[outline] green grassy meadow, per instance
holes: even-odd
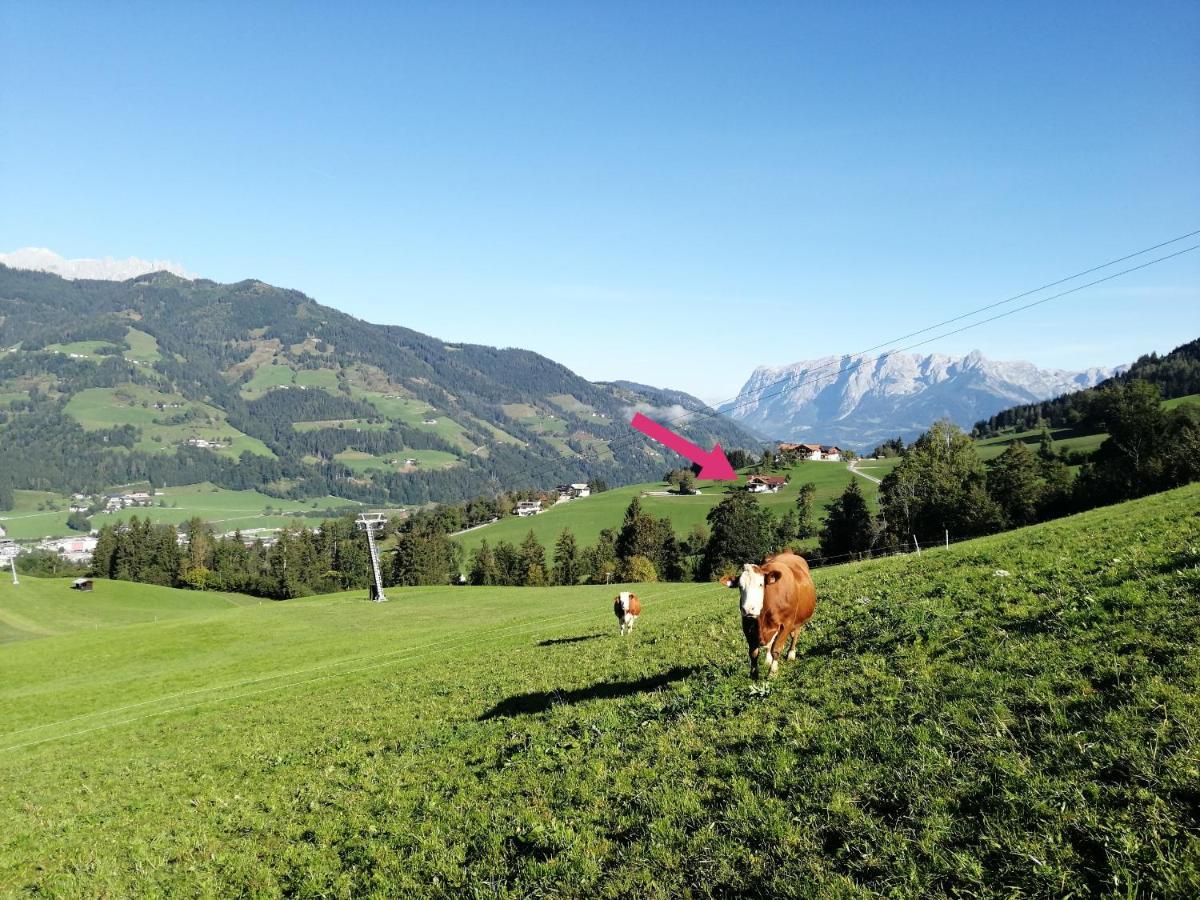
[[[219,532],[303,525],[311,527],[319,525],[327,510],[360,505],[353,501],[330,496],[299,501],[280,499],[252,490],[235,491],[203,483],[191,485],[161,488],[162,496],[155,496],[153,506],[127,509],[114,513],[98,513],[90,519],[93,528],[125,521],[135,515],[155,523],[178,525],[197,515]],[[8,537],[24,540],[75,535],[66,525],[70,501],[66,497],[48,492],[14,491],[15,509],[0,513],[0,525],[5,528]],[[271,514],[264,512],[269,506]]]
[[[141,430],[141,437],[134,445],[135,449],[150,452],[174,452],[180,444],[194,438],[225,442],[225,446],[213,452],[235,458],[248,451],[257,455],[275,456],[261,440],[249,436],[229,425],[223,413],[209,404],[187,400],[180,395],[166,393],[141,385],[128,384],[113,388],[88,388],[73,395],[64,410],[86,429],[101,429],[131,424]],[[163,409],[155,408],[161,402]]]
[[[73,533],[65,526],[69,512],[69,498],[50,492],[18,490],[14,492],[14,508],[0,512],[0,525],[4,528],[7,537],[19,540],[31,540],[51,536],[65,536]]]
[[[48,344],[45,348],[47,352],[55,352],[73,356],[93,361],[103,360],[103,355],[98,352],[102,349],[116,350],[117,346],[107,341],[75,341],[77,342]]]
[[[551,548],[564,527],[569,527],[582,545],[594,544],[603,528],[619,528],[626,508],[634,497],[638,497],[644,509],[653,516],[670,518],[678,535],[684,537],[696,524],[705,524],[708,512],[722,500],[731,484],[744,485],[745,475],[736,482],[699,482],[700,495],[665,495],[669,487],[661,482],[626,486],[554,506],[539,515],[523,518],[511,516],[460,535],[456,538],[469,554],[485,539],[492,543],[502,540],[519,543],[531,529],[542,544]],[[790,475],[791,481],[776,494],[757,495],[761,504],[778,515],[794,507],[801,483],[810,482],[817,484],[816,501],[819,513],[823,514],[823,507],[834,500],[856,476],[849,472],[845,462],[805,462],[778,473]],[[877,478],[885,477],[899,460],[862,460],[860,470]],[[874,508],[879,487],[865,478],[858,478],[860,486]]]
[[[13,586],[6,570],[0,578],[0,644],[73,634],[77,632],[107,630],[124,626],[163,621],[262,603],[259,599],[237,594],[194,592],[133,583],[96,580],[93,593],[82,593],[69,589],[70,580],[21,577],[19,586]]]
[[[0,584],[6,628],[22,632],[0,647],[0,775],[10,802],[0,805],[0,893],[58,896],[260,896],[617,897],[1035,895],[1195,897],[1200,891],[1200,485],[951,548],[817,570],[818,609],[794,660],[770,684],[749,681],[734,595],[714,585],[638,585],[645,612],[632,639],[617,637],[609,587],[394,589],[388,604],[368,604],[359,593],[234,606],[219,598],[114,583],[77,596],[59,581]]]
[[[124,354],[125,359],[144,365],[150,365],[162,359],[157,340],[152,335],[134,328],[129,328],[126,335],[126,342],[130,347]]]
[[[406,459],[415,459],[418,467],[425,470],[449,468],[461,464],[462,460],[453,454],[444,451],[430,450],[405,450],[383,456],[373,455],[364,451],[348,450],[335,454],[335,459],[357,473],[364,473],[372,470],[395,471],[412,471],[405,466]]]
[[[1163,401],[1163,407],[1169,410],[1187,404],[1200,406],[1200,394],[1194,394]]]
[[[264,362],[256,367],[250,380],[241,386],[239,393],[246,399],[250,400],[258,398],[272,390],[281,387],[302,387],[325,390],[330,393],[336,393],[338,389],[337,371],[330,369],[298,369],[288,365],[269,362]]]
[[[1021,442],[1035,450],[1040,446],[1042,431],[1037,429],[1020,432],[1008,432],[994,437],[976,441],[975,446],[980,457],[986,461],[1001,455],[1012,443]],[[1108,437],[1107,433],[1101,433],[1078,435],[1068,428],[1049,429],[1054,442],[1054,448],[1061,453],[1076,451],[1087,453],[1095,452]]]

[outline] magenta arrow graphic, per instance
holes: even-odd
[[[700,467],[696,477],[700,480],[736,480],[737,476],[718,442],[711,451],[706,451],[638,412],[630,423],[632,427],[656,441],[661,443]]]

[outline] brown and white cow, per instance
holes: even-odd
[[[614,602],[614,611],[619,623],[621,636],[633,632],[634,624],[641,613],[641,606],[639,598],[631,592],[625,591],[617,595]]]
[[[806,560],[788,551],[767,557],[761,565],[745,563],[741,574],[720,579],[726,587],[739,589],[743,630],[748,644],[751,676],[757,678],[760,651],[764,650],[770,677],[777,673],[779,660],[790,637],[791,645],[786,658],[795,659],[800,628],[811,618],[815,609],[815,590]]]

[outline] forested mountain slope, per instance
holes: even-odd
[[[91,492],[141,478],[165,485],[209,481],[231,488],[255,488],[284,497],[338,495],[373,503],[408,503],[459,499],[504,488],[540,487],[597,477],[614,484],[646,480],[679,461],[627,427],[630,410],[679,403],[691,410],[712,412],[695,397],[632,385],[591,383],[551,360],[529,351],[450,343],[405,328],[370,324],[318,303],[303,294],[251,280],[228,285],[158,272],[121,282],[78,280],[0,266],[0,448],[7,487]],[[697,444],[752,447],[754,439],[736,425],[712,416],[680,428]]]
[[[1095,400],[1105,388],[1129,383],[1135,380],[1148,382],[1157,386],[1163,399],[1169,400],[1200,393],[1200,337],[1180,346],[1163,356],[1153,353],[1141,357],[1126,369],[1090,388],[1063,394],[1047,401],[1011,407],[976,423],[974,431],[977,436],[993,436],[1006,429],[1021,431],[1046,425],[1052,427],[1076,427],[1090,418]]]

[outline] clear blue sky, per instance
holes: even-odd
[[[577,3],[367,4],[67,3],[0,0],[0,251],[41,245],[69,257],[163,257],[219,281],[259,277],[371,320],[402,324],[446,339],[534,348],[595,379],[626,378],[681,388],[713,400],[734,394],[754,366],[859,350],[927,323],[1200,226],[1200,4],[1180,3],[663,4]],[[927,348],[1070,367],[1117,363],[1200,335],[1200,256],[1191,256]]]

